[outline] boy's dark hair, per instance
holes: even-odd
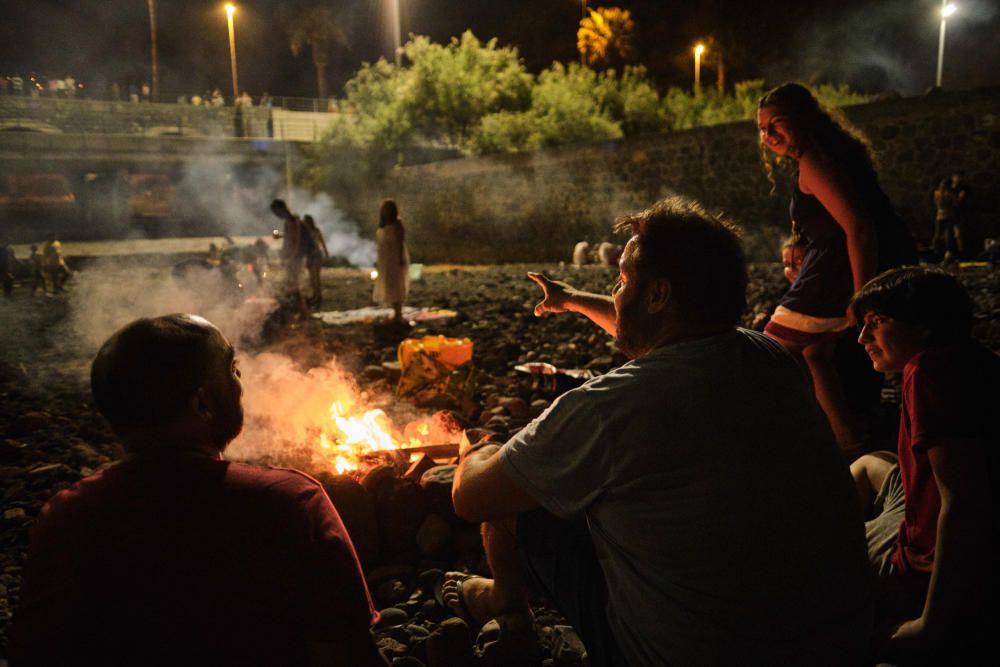
[[[967,292],[953,276],[939,269],[915,266],[908,266],[889,270],[873,278],[852,298],[850,306],[857,321],[861,322],[867,313],[877,313],[924,329],[929,332],[928,342],[935,344],[947,344],[959,342],[970,337],[973,309],[971,300]]]
[[[637,236],[638,250],[637,270],[641,279],[665,278],[670,282],[673,299],[683,315],[709,326],[731,327],[737,323],[746,306],[747,264],[738,232],[732,224],[718,216],[710,214],[698,202],[680,197],[669,197],[658,202],[644,212],[619,218],[614,225],[615,231],[628,231]]]
[[[290,212],[285,201],[281,199],[274,199],[270,205],[270,210],[275,213],[283,213]]]
[[[214,330],[198,323],[185,315],[175,314],[150,319],[143,318],[130,323],[111,336],[100,349],[91,366],[91,385],[97,408],[119,433],[137,428],[152,428],[166,423],[177,414],[205,380],[212,353],[210,342]]]

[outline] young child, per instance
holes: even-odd
[[[876,604],[876,640],[886,641],[883,656],[893,662],[962,663],[965,653],[992,640],[987,621],[1000,591],[996,557],[1000,532],[997,511],[1000,494],[1000,428],[994,414],[1000,403],[1000,358],[971,338],[972,306],[969,296],[953,276],[935,269],[904,267],[883,273],[866,284],[852,299],[851,308],[862,329],[859,338],[877,371],[904,375],[897,456],[884,452],[862,456],[850,466],[863,503],[872,519],[866,523],[870,559],[879,583]]]
[[[799,234],[794,233],[784,240],[782,247],[782,261],[784,268],[784,274],[789,283],[793,283],[797,277],[802,265],[805,253],[805,241]]]
[[[794,282],[801,268],[805,253],[805,241],[799,234],[794,233],[782,241],[781,254],[785,277],[790,283]],[[774,301],[757,311],[751,325],[752,328],[758,331],[763,331],[776,305]]]

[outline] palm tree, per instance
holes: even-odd
[[[288,13],[285,23],[289,38],[289,45],[293,55],[298,56],[308,47],[310,51],[316,74],[317,84],[317,94],[320,99],[326,99],[328,95],[327,71],[330,63],[332,49],[336,46],[346,46],[348,42],[346,33],[341,26],[341,17],[329,6],[309,5]]]
[[[581,19],[577,37],[577,46],[583,60],[588,65],[609,66],[616,62],[623,62],[633,58],[635,50],[634,38],[635,24],[631,17],[630,11],[616,7],[599,7],[595,9],[588,9],[589,15]]]

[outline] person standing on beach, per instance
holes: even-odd
[[[300,276],[303,265],[303,255],[302,250],[303,238],[303,222],[292,213],[283,199],[274,199],[269,208],[275,216],[282,220],[284,224],[282,233],[275,232],[275,238],[281,238],[283,242],[280,254],[285,265],[286,273],[285,287],[288,294],[293,295],[298,294],[300,290],[299,286]]]
[[[53,233],[43,247],[42,260],[43,270],[47,280],[52,286],[52,294],[65,292],[64,285],[70,274],[70,271],[63,256],[61,243]]]
[[[807,241],[800,271],[774,312],[764,331],[807,365],[810,372],[817,399],[829,421],[844,456],[855,457],[864,451],[865,429],[850,408],[840,373],[832,360],[839,333],[851,326],[851,316],[847,307],[850,297],[881,270],[917,262],[916,250],[909,232],[879,185],[869,141],[835,112],[822,107],[808,87],[788,82],[766,93],[758,104],[757,121],[764,164],[770,179],[775,164],[794,163],[794,185],[790,208],[793,230]]]
[[[398,215],[398,208],[394,200],[384,200],[380,209],[378,229],[376,233],[377,254],[376,267],[377,275],[375,283],[373,297],[376,303],[393,306],[395,321],[402,321],[402,307],[408,295],[409,285],[409,270],[410,260],[405,238],[405,229]]]
[[[322,302],[321,270],[324,262],[330,257],[322,232],[318,228],[312,216],[307,214],[303,219],[303,253],[311,290],[309,305],[314,309],[318,310]]]

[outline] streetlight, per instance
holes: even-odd
[[[695,58],[694,63],[694,90],[695,96],[700,96],[701,91],[700,80],[701,58],[702,53],[705,51],[705,46],[699,42],[694,48],[694,54]]]
[[[234,104],[239,95],[238,88],[238,82],[234,30],[234,22],[233,18],[236,8],[232,3],[225,4],[228,21],[228,27],[231,67],[231,71],[233,91],[233,96]]]
[[[392,20],[394,36],[394,62],[398,68],[401,64],[401,27],[399,5],[399,0],[394,0],[392,5],[393,9]]]
[[[936,87],[941,89],[942,83],[943,60],[946,28],[946,18],[954,14],[957,9],[956,5],[945,0],[942,0],[940,29],[936,79]]]
[[[151,43],[152,83],[152,101],[156,102],[159,101],[159,84],[156,29],[155,14],[155,0],[147,0],[150,27]]]

